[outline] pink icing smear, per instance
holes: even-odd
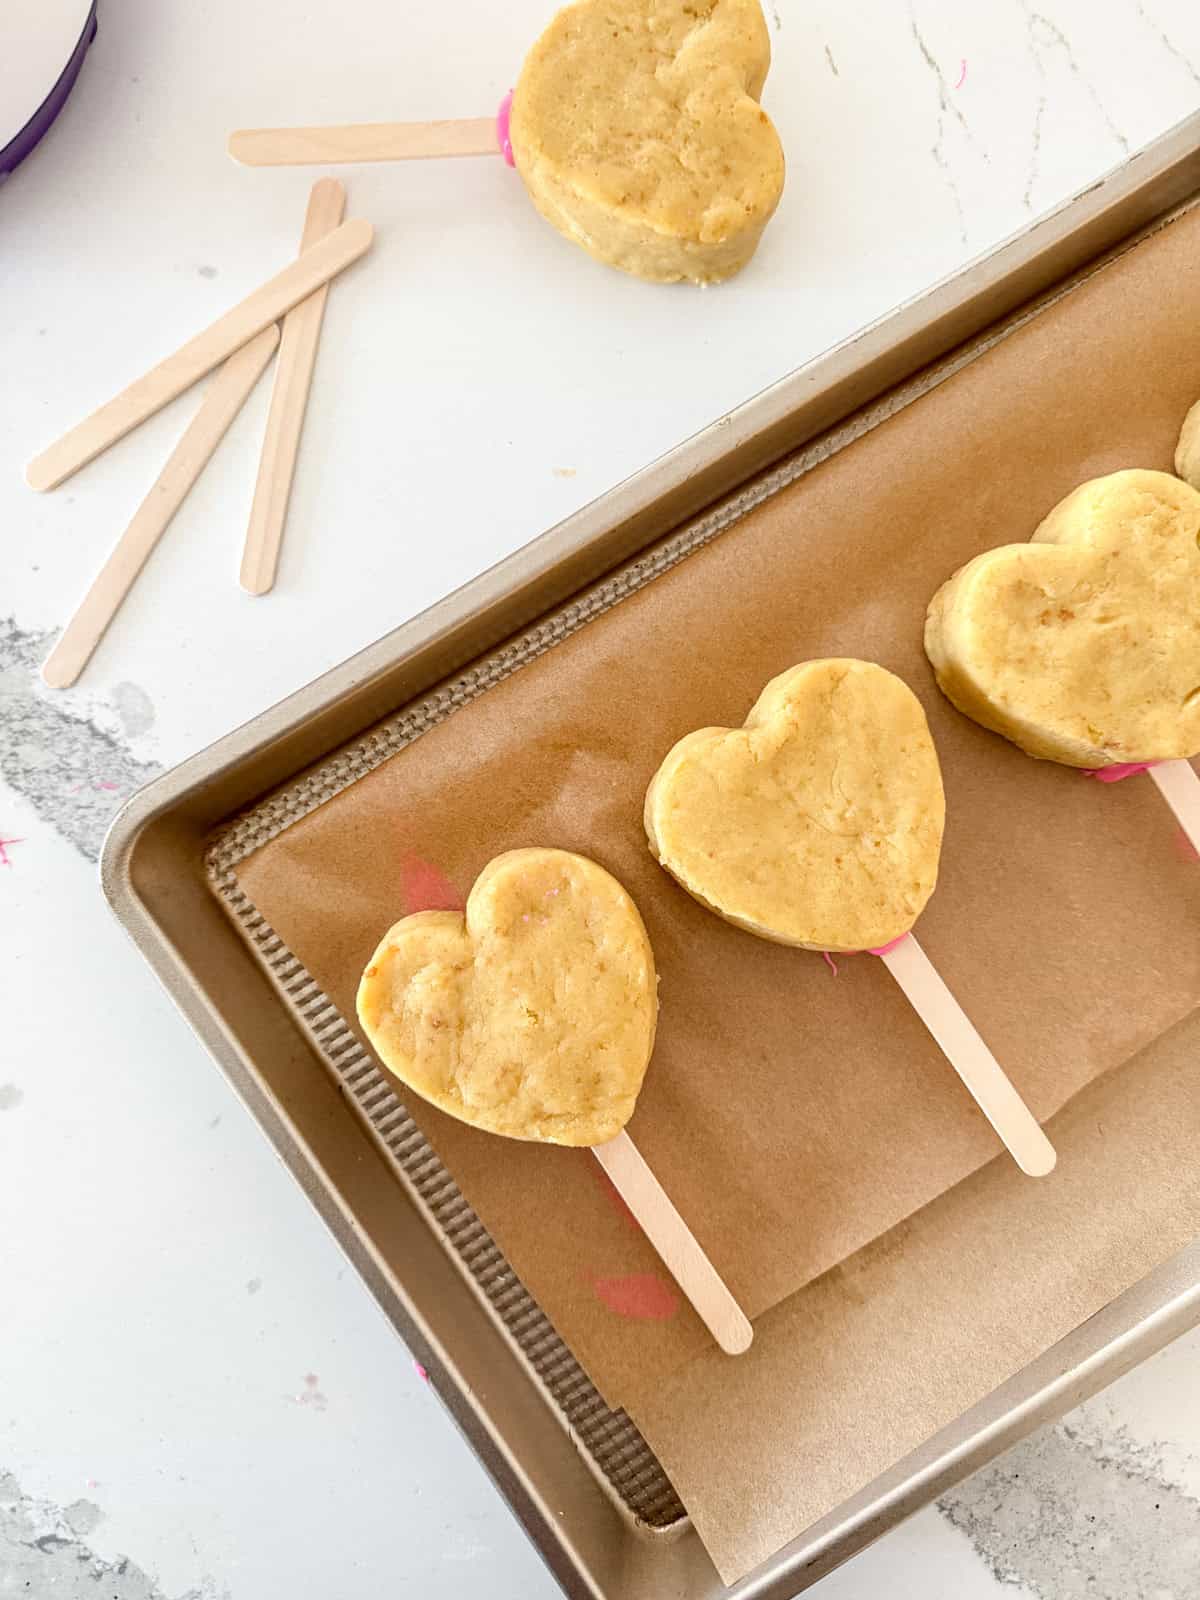
[[[628,1319],[657,1321],[668,1320],[678,1312],[679,1298],[667,1283],[653,1273],[635,1273],[613,1277],[597,1277],[592,1280],[592,1286],[597,1296],[608,1309]]]
[[[434,865],[415,855],[408,855],[401,861],[400,872],[402,905],[406,915],[425,910],[464,910],[465,900],[455,885],[446,878]]]
[[[510,136],[510,125],[513,91],[510,89],[502,100],[498,109],[496,120],[497,141],[504,159],[510,167],[514,167],[515,163]]]
[[[1132,763],[1117,763],[1098,769],[1082,769],[1082,775],[1104,783],[1113,783],[1144,772],[1157,763],[1151,762],[1136,762]]]
[[[880,947],[870,949],[869,953],[878,956],[886,955],[898,947],[910,935],[906,932],[895,939]]]

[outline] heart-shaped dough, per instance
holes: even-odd
[[[758,101],[770,62],[769,34],[757,0],[579,0],[558,13],[528,54],[514,92],[509,129],[514,161],[536,207],[550,223],[598,259],[653,282],[715,282],[732,276],[749,260],[783,190],[784,160],[778,135]]]
[[[958,709],[1035,756],[1082,768],[1189,757],[1200,748],[1200,493],[1167,473],[1133,468],[1089,481],[1063,499],[1036,529],[1032,543],[1000,546],[967,562],[935,595],[928,610],[924,644],[942,690]]]
[[[418,912],[401,920],[386,933],[363,974],[356,999],[359,1021],[385,1068],[444,1112],[495,1134],[564,1145],[589,1146],[613,1139],[631,1117],[653,1047],[658,1012],[654,956],[638,910],[622,886],[597,864],[579,855],[552,849],[520,849],[496,857],[478,876],[463,914],[453,911]]]
[[[1182,426],[1174,458],[1175,472],[1192,487],[1200,491],[1200,400],[1197,400],[1189,410]]]
[[[726,919],[762,937],[805,948],[844,951],[878,948],[909,931],[935,887],[944,821],[944,796],[937,756],[922,708],[904,682],[877,665],[851,658],[803,662],[767,683],[741,729],[707,728],[687,735],[672,748],[650,784],[645,803],[645,825],[653,855],[693,896]]]

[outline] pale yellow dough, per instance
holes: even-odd
[[[404,918],[385,935],[363,974],[357,997],[358,1019],[383,1065],[407,1086],[455,1118],[494,1133],[562,1145],[589,1146],[614,1138],[631,1116],[653,1048],[658,1009],[654,958],[639,912],[622,886],[598,865],[582,856],[554,849],[521,849],[500,855],[484,868],[469,895],[465,912],[423,911]]]
[[[683,737],[663,760],[647,791],[644,819],[652,853],[686,890],[724,918],[764,938],[805,948],[842,951],[878,948],[909,931],[935,888],[944,822],[944,796],[937,756],[922,708],[905,683],[877,665],[851,658],[801,663],[767,683],[741,729],[706,728]]]
[[[513,97],[509,132],[516,166],[536,207],[556,228],[601,261],[654,282],[715,282],[731,276],[748,262],[781,196],[785,161],[776,131],[758,102],[770,62],[770,39],[758,0],[579,0],[558,13],[527,55]]]
[[[1200,750],[1200,492],[1166,473],[1135,468],[1083,483],[1050,512],[1028,543],[1003,546],[983,553],[958,571],[935,595],[928,611],[924,643],[942,690],[958,709],[1035,756],[1082,768],[1192,756]]]
[[[1192,487],[1200,491],[1200,399],[1190,409],[1181,428],[1174,459],[1175,472]]]

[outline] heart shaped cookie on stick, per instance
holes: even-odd
[[[234,159],[252,165],[359,162],[502,154],[518,171],[535,206],[554,227],[601,261],[653,282],[713,283],[731,277],[749,261],[783,191],[784,157],[778,136],[759,99],[770,63],[770,38],[758,0],[576,0],[558,13],[529,51],[515,88],[494,119],[239,130],[228,141]]]
[[[960,710],[1035,756],[1082,768],[1182,758],[1200,749],[1200,491],[1166,473],[1133,468],[1093,480],[1074,490],[1047,515],[1028,542],[983,551],[950,578],[934,596],[928,612],[924,642],[942,691]]]
[[[647,789],[644,818],[652,853],[689,893],[730,922],[772,941],[820,951],[867,951],[879,955],[1023,1171],[1042,1176],[1054,1167],[1054,1151],[1021,1098],[910,933],[936,885],[945,811],[939,763],[922,707],[906,684],[876,664],[848,658],[804,662],[768,682],[740,729],[706,728],[685,736],[669,752]]]
[[[690,893],[728,920],[770,940],[815,950],[856,951],[883,946],[908,932],[935,888],[944,822],[944,796],[937,756],[920,702],[900,679],[873,663],[848,658],[800,663],[767,684],[740,729],[710,728],[688,734],[667,755],[647,791],[644,820],[653,854]]]
[[[654,957],[641,917],[625,889],[596,862],[554,849],[519,849],[493,859],[475,881],[464,911],[419,911],[391,927],[364,970],[356,999],[359,1021],[386,1070],[447,1114],[492,1134],[569,1146],[590,1146],[650,1240],[723,1349],[738,1354],[752,1342],[752,1327],[623,1128],[632,1115],[653,1048],[658,1006]]]
[[[612,876],[587,858],[556,850],[524,849],[498,856],[479,874],[464,911],[419,911],[390,928],[364,972],[356,1002],[361,1023],[387,1069],[439,1109],[478,1128],[509,1137],[576,1146],[598,1145],[618,1134],[632,1115],[653,1048],[658,1009],[654,958],[640,915],[628,894]]]
[[[926,620],[925,647],[943,691],[959,710],[1034,756],[1116,778],[1147,768],[1196,846],[1200,849],[1200,788],[1186,759],[1200,751],[1200,491],[1167,473],[1132,468],[1086,482],[1063,499],[1035,530],[1030,543],[1006,545],[981,553],[951,577],[933,597]],[[1187,425],[1180,444],[1181,470],[1188,465]]]
[[[770,63],[770,38],[758,0],[578,0],[558,13],[526,57],[514,94],[510,127],[514,162],[536,207],[556,228],[599,260],[654,282],[716,282],[734,275],[750,258],[783,192],[784,160],[778,136],[759,99]]]

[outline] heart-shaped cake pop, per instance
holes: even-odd
[[[601,261],[655,282],[715,282],[729,277],[748,262],[783,190],[784,158],[776,131],[758,101],[770,62],[769,34],[757,0],[578,0],[558,13],[527,55],[514,92],[509,129],[514,162],[536,207],[558,229]]]
[[[402,1082],[446,1113],[492,1133],[576,1147],[601,1144],[615,1137],[631,1116],[652,1051],[658,1014],[654,958],[642,920],[630,896],[612,876],[587,858],[554,849],[521,849],[498,856],[479,875],[462,912],[422,911],[400,920],[385,935],[363,974],[357,996],[358,1019],[383,1065]]]
[[[645,801],[645,824],[652,852],[686,890],[722,917],[767,939],[813,949],[843,951],[883,947],[909,931],[935,887],[944,821],[944,798],[937,756],[922,708],[906,684],[878,665],[848,658],[802,662],[766,685],[741,729],[707,728],[687,735],[670,750],[651,783]]]
[[[942,690],[959,710],[1038,757],[1086,768],[1188,757],[1200,751],[1200,492],[1167,473],[1133,468],[1090,481],[1073,491],[1050,512],[1028,543],[1000,546],[974,558],[943,585],[929,606],[924,643]]]

